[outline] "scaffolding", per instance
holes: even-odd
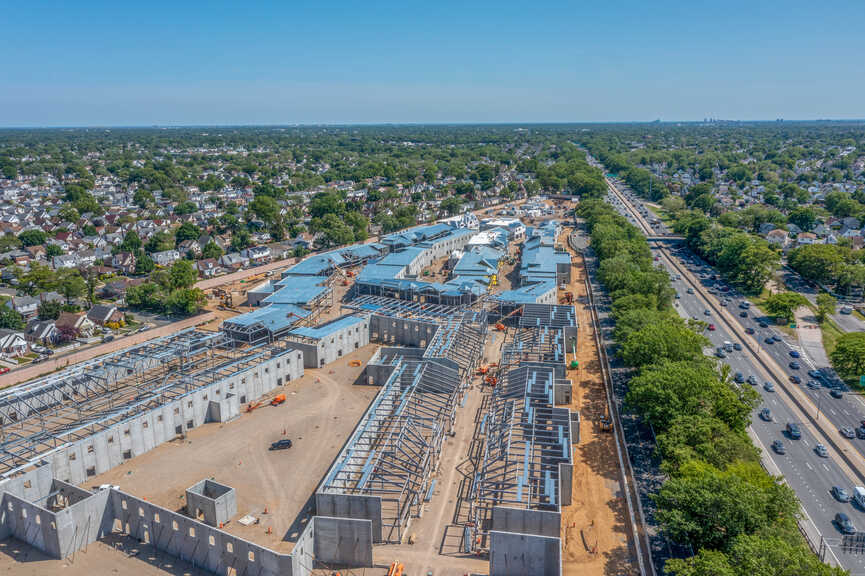
[[[187,329],[165,337],[158,338],[78,364],[64,370],[0,392],[0,476],[5,477],[40,460],[49,452],[92,435],[248,368],[287,350],[285,345],[266,345],[238,348],[221,332],[206,332]]]

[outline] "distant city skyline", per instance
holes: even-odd
[[[0,53],[5,54],[0,82],[0,127],[349,124],[406,123],[518,123],[735,120],[865,119],[865,76],[861,69],[865,48],[859,37],[865,2],[844,1],[817,5],[807,2],[725,2],[709,7],[690,2],[639,2],[628,0],[611,7],[597,3],[552,2],[533,4],[501,2],[371,2],[352,4],[258,2],[249,7],[227,2],[189,3],[156,1],[147,4],[30,2],[4,6],[4,33],[0,38]]]

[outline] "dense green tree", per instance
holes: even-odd
[[[680,322],[670,320],[662,323],[649,324],[637,331],[629,334],[623,342],[620,354],[626,364],[637,367],[669,360],[675,362],[679,361],[694,360],[702,356],[702,349],[709,344],[708,340],[703,336],[695,332]]]
[[[47,238],[45,232],[40,229],[30,229],[22,232],[17,236],[23,246],[35,246],[44,244]]]
[[[198,278],[198,274],[194,265],[189,260],[179,260],[173,264],[170,270],[170,285],[174,288],[190,288],[194,285]]]
[[[832,352],[830,358],[835,369],[843,378],[850,380],[856,380],[865,374],[865,333],[861,332],[850,332],[844,334],[838,338],[835,348]]]
[[[19,330],[23,330],[25,326],[23,318],[19,313],[8,306],[3,302],[0,306],[0,329]]]
[[[817,314],[818,322],[823,322],[827,316],[835,313],[836,305],[836,299],[831,295],[822,291],[816,296]]]
[[[59,302],[55,300],[49,300],[40,303],[37,310],[37,315],[40,320],[53,320],[58,318],[64,306]]]
[[[803,295],[793,292],[780,292],[769,296],[766,300],[764,306],[768,314],[787,322],[791,321],[794,316],[794,312],[797,308],[808,305],[808,301]]]

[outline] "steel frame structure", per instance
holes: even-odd
[[[280,346],[256,346],[239,349],[221,332],[203,332],[187,329],[78,364],[56,373],[0,392],[0,476],[6,477],[41,460],[46,454],[67,444],[77,441],[254,365],[260,361],[282,351]]]
[[[482,534],[491,528],[492,508],[500,505],[536,510],[558,511],[561,505],[560,486],[560,464],[572,462],[569,409],[554,407],[555,366],[524,366],[508,371],[502,385],[497,387],[479,427],[479,432],[482,436],[482,451],[471,488],[471,515],[476,526]]]
[[[392,357],[387,363],[393,370],[322,483],[319,492],[354,495],[376,496],[381,499],[382,539],[387,542],[401,543],[404,529],[412,515],[419,515],[425,493],[429,488],[431,474],[437,467],[444,438],[453,424],[459,388],[459,377],[454,368],[433,360]]]

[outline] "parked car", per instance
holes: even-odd
[[[280,450],[287,449],[292,447],[292,441],[289,439],[282,439],[274,442],[270,445],[269,450]]]
[[[843,391],[837,388],[834,388],[830,390],[830,395],[834,398],[839,399],[843,397]]]

